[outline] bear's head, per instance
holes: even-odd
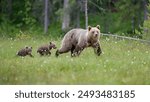
[[[26,51],[27,54],[31,54],[32,52],[32,47],[25,47]]]
[[[94,40],[98,40],[100,36],[100,26],[98,25],[95,27],[88,26],[88,36],[89,38]]]
[[[57,48],[55,44],[56,43],[50,42],[49,45],[49,49],[53,49],[51,48],[56,49]]]

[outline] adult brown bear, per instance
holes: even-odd
[[[100,26],[98,25],[95,27],[88,26],[88,29],[73,29],[66,33],[66,34],[63,39],[61,44],[61,48],[57,50],[55,55],[58,56],[59,56],[59,54],[65,53],[71,51],[71,56],[75,56],[78,55],[79,57],[80,53],[85,49],[83,48],[89,47],[93,47],[96,54],[99,56],[102,52],[99,39],[100,37]]]

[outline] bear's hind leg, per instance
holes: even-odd
[[[78,46],[80,45],[77,45],[74,50],[73,53],[74,56],[79,56],[84,49],[85,48]]]
[[[59,50],[57,50],[55,54],[56,57],[60,56],[59,55]]]
[[[39,52],[40,56],[44,56],[44,52],[42,51]]]
[[[50,57],[51,53],[49,50],[46,55],[49,55]]]
[[[61,54],[66,53],[70,51],[72,49],[70,48],[60,48],[60,49],[56,51],[55,56],[58,57],[60,53]]]
[[[74,53],[75,47],[76,46],[72,45],[71,52],[71,57],[74,57]]]

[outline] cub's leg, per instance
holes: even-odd
[[[27,54],[31,57],[35,57],[30,53]]]
[[[46,55],[51,55],[51,52],[49,51],[47,51]]]
[[[43,51],[39,51],[39,53],[42,57],[44,55],[44,51],[42,50]]]

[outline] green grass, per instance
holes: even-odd
[[[50,56],[40,57],[36,52],[37,48],[41,45],[49,42],[51,38],[46,38],[34,38],[18,39],[4,38],[0,38],[0,84],[107,84],[111,85],[130,84],[150,84],[150,45],[145,44],[133,41],[121,40],[114,39],[110,38],[105,38],[101,39],[102,48],[104,53],[99,57],[96,56],[91,48],[88,48],[83,51],[79,57],[71,58],[69,53],[61,55],[57,58],[54,56],[56,50],[52,50],[52,55]],[[16,57],[15,55],[18,50],[26,45],[33,46],[33,51],[34,59],[28,56],[24,58],[20,57]],[[56,42],[57,47],[60,47],[60,39],[56,40],[52,40]]]

